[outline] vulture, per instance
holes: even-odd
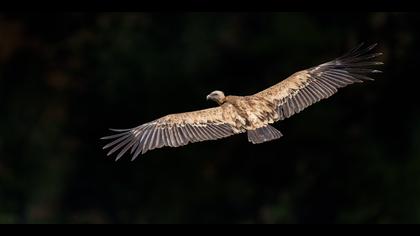
[[[101,138],[110,141],[103,149],[111,148],[107,156],[119,151],[116,160],[122,157],[125,153],[130,152],[133,161],[139,155],[151,150],[167,146],[172,147],[178,147],[191,143],[224,138],[234,135],[247,132],[248,141],[254,144],[258,144],[278,139],[283,136],[281,132],[269,124],[288,118],[309,106],[336,93],[338,89],[354,83],[358,83],[372,79],[367,75],[381,71],[372,68],[372,66],[384,64],[375,59],[383,53],[373,53],[372,50],[377,44],[366,46],[362,43],[342,56],[328,62],[297,72],[269,88],[249,96],[227,96],[221,91],[213,91],[207,96],[207,100],[215,101],[218,105],[217,107],[195,111],[168,115],[130,129],[111,129],[115,134]]]

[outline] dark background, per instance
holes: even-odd
[[[0,223],[420,223],[420,109],[416,83],[419,79],[419,15],[403,13],[339,13],[335,14],[289,13],[285,14],[213,13],[172,14],[118,13],[87,14],[82,13],[0,14]],[[245,134],[221,140],[192,144],[178,148],[165,148],[149,152],[133,162],[127,156],[116,162],[101,149],[105,142],[98,138],[110,134],[109,128],[130,128],[170,113],[194,110],[216,106],[204,99],[208,93],[217,89],[236,95],[249,95],[273,85],[295,72],[324,62],[339,56],[360,42],[379,43],[377,51],[383,52],[383,74],[375,75],[376,81],[352,85],[341,90],[330,99],[321,101],[289,119],[274,125],[285,135],[279,140],[259,145],[249,144]]]

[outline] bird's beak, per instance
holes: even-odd
[[[211,97],[209,94],[206,98],[208,100],[210,100],[210,96]]]

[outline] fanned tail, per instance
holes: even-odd
[[[273,127],[269,125],[267,125],[267,126],[253,130],[248,130],[247,135],[248,133],[248,141],[254,144],[258,144],[281,138],[283,136],[281,132]]]

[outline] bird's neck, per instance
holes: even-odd
[[[227,96],[223,99],[223,103],[219,105],[221,105],[225,103],[231,103],[231,104],[235,103],[235,101],[240,97],[236,96]]]

